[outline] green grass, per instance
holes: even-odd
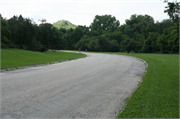
[[[17,68],[17,67],[33,65],[38,64],[50,63],[60,61],[69,60],[79,58],[85,57],[86,56],[85,54],[75,53],[60,52],[56,51],[48,51],[44,53],[39,52],[35,52],[26,50],[14,49],[1,49],[1,69],[13,68]]]
[[[138,88],[126,102],[127,105],[126,105],[124,109],[121,113],[117,115],[117,118],[179,118],[179,55],[163,54],[134,54],[136,53],[128,55],[136,57],[143,59],[148,63],[147,74],[143,77],[143,81],[141,85]],[[127,53],[112,53],[115,54],[120,54],[127,55]]]

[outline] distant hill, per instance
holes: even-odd
[[[61,28],[70,29],[70,28],[75,29],[77,26],[66,20],[62,20],[58,21],[54,23],[53,22],[53,26],[59,29]]]

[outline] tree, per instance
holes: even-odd
[[[24,49],[31,49],[32,45],[32,41],[35,37],[35,24],[32,23],[34,23],[31,19],[25,18],[23,18],[20,14],[19,18],[18,16],[14,16],[8,20],[9,28],[9,29],[11,32],[11,33],[8,37],[11,41],[13,43],[17,45],[17,48]]]
[[[58,30],[64,34],[66,33],[66,29],[65,28],[61,28]]]
[[[126,38],[125,40],[121,42],[121,51],[127,51],[127,53],[132,52],[130,51],[135,51],[136,47],[136,41],[134,39],[130,38]]]
[[[164,33],[163,34],[158,36],[157,41],[157,45],[159,49],[161,52],[162,53],[168,53],[169,50],[168,45],[168,37],[169,36],[163,35],[167,33],[165,33],[167,30],[162,32]]]
[[[159,48],[162,53],[179,53],[179,36],[178,32],[179,28],[178,26],[174,26],[174,27],[167,28],[163,30],[163,34],[159,36],[158,35],[157,44]]]
[[[122,41],[127,37],[128,37],[128,36],[124,34],[120,31],[116,31],[118,30],[115,31],[111,33],[103,31],[104,32],[103,36],[107,37],[110,41],[115,40],[118,42],[119,45],[121,42]]]
[[[96,31],[96,32],[95,36],[97,34],[98,36],[101,35],[103,30],[112,32],[118,28],[120,24],[121,23],[117,20],[116,19],[114,16],[108,15],[101,15],[103,16],[96,15],[94,19],[92,24],[90,25],[91,31]]]
[[[125,20],[126,24],[120,27],[120,29],[123,33],[127,35],[131,38],[135,38],[134,37],[135,32],[137,35],[137,33],[144,36],[146,38],[148,37],[148,33],[151,32],[153,32],[155,29],[154,24],[154,20],[151,16],[147,15],[138,15],[135,14],[131,15],[130,19],[127,19]],[[134,39],[137,40],[139,39]]]
[[[169,46],[171,43],[171,53],[179,53],[179,27],[177,26],[175,26],[172,30],[170,34],[171,38],[170,43],[169,41]]]
[[[173,21],[170,19],[165,19],[160,22],[158,20],[155,24],[155,28],[153,32],[158,32],[159,34],[163,34],[162,33],[165,28],[169,28],[170,27],[175,26],[175,22],[174,24]]]
[[[56,28],[53,27],[52,24],[48,23],[47,24],[45,19],[40,20],[41,22],[41,24],[37,25],[33,20],[28,18],[24,18],[20,15],[21,16],[14,16],[8,20],[9,25],[9,29],[11,32],[11,33],[8,37],[12,43],[16,44],[16,48],[25,49],[29,50],[45,52],[46,51],[49,49],[53,49],[54,50],[58,49],[63,48],[64,42],[63,33]]]
[[[98,36],[97,39],[97,43],[95,49],[97,49],[97,51],[103,52],[110,51],[111,47],[111,42],[105,37],[101,35],[102,36]]]
[[[83,35],[83,31],[82,31],[81,27],[78,27],[74,29],[72,35],[73,38],[76,44],[79,40],[80,40]]]
[[[83,31],[83,35],[86,35],[84,34],[88,35],[89,29],[90,28],[85,25],[83,27],[82,25],[78,25],[78,29],[79,28]]]
[[[49,49],[51,44],[53,35],[52,36],[53,32],[53,29],[52,31],[53,25],[49,23],[46,23],[42,22],[39,26],[39,30],[38,35],[39,33],[38,40],[42,43],[43,47],[42,50],[43,48],[42,52],[43,52]]]
[[[120,50],[119,44],[116,40],[112,40],[111,43],[111,52],[119,52]]]
[[[7,39],[8,36],[8,34],[9,36],[11,32],[9,31],[8,26],[8,22],[6,20],[1,17],[1,47],[2,47],[10,45],[10,42],[8,38]]]
[[[98,37],[94,36],[88,39],[90,40],[90,41],[88,45],[88,50],[93,51],[97,51],[96,47],[97,43],[97,38]]]
[[[167,9],[163,11],[168,14],[171,19],[178,25],[179,23],[180,15],[179,17],[180,13],[180,2],[174,1],[176,2],[168,2],[168,0],[163,1],[168,3],[168,6],[164,7]]]
[[[158,50],[158,48],[156,44],[157,42],[158,33],[150,32],[147,39],[144,40],[143,45],[141,51],[142,52],[149,53],[153,52],[157,52]]]
[[[51,32],[50,44],[49,49],[56,50],[62,49],[63,47],[63,43],[64,45],[63,41],[64,41],[63,37],[63,33],[58,30],[58,29],[53,27],[51,30],[52,34]]]
[[[73,31],[75,31],[71,28],[69,29],[68,29],[64,35],[64,40],[65,38],[64,43],[64,48],[66,49],[73,50],[74,48],[74,46],[76,43],[73,37]]]
[[[75,49],[77,49],[80,50],[78,49],[84,50],[88,48],[88,45],[90,41],[88,36],[86,35],[85,35],[75,44],[74,48],[75,46]]]

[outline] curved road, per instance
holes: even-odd
[[[122,107],[127,99],[137,87],[138,83],[145,71],[145,64],[139,60],[135,58],[127,56],[115,55],[92,53],[86,53],[88,57],[80,59],[51,65],[49,65],[29,68],[5,72],[1,73],[1,118],[115,118],[118,112]]]

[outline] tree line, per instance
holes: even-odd
[[[28,18],[23,18],[23,16],[14,16],[9,19],[5,19],[1,16],[1,47],[10,47],[29,50],[45,52],[49,49],[56,50],[64,49],[73,50],[84,50],[88,49],[90,51],[113,52],[123,52],[127,51],[128,53],[132,51],[134,52],[147,53],[179,53],[179,17],[177,17],[179,7],[177,7],[180,3],[169,3],[169,1],[165,11],[171,18],[160,21],[154,21],[153,17],[146,15],[139,15],[133,14],[130,18],[125,20],[125,24],[121,25],[120,24],[119,20],[116,19],[115,16],[109,15],[96,15],[93,21],[89,27],[80,25],[76,28],[67,30],[63,28],[58,29],[54,27],[51,23],[46,23],[46,19],[41,19],[39,25],[35,23],[32,19]]]
[[[46,51],[49,49],[60,49],[64,40],[62,36],[63,34],[63,33],[58,31],[58,29],[54,28],[51,23],[46,23],[46,21],[45,19],[41,19],[41,24],[37,25],[33,20],[28,18],[24,18],[20,15],[21,16],[14,16],[11,18],[7,20],[1,17],[1,32],[2,30],[1,39],[1,47],[9,47],[23,49],[37,51],[45,52]],[[60,44],[62,44],[61,45],[57,45]]]

